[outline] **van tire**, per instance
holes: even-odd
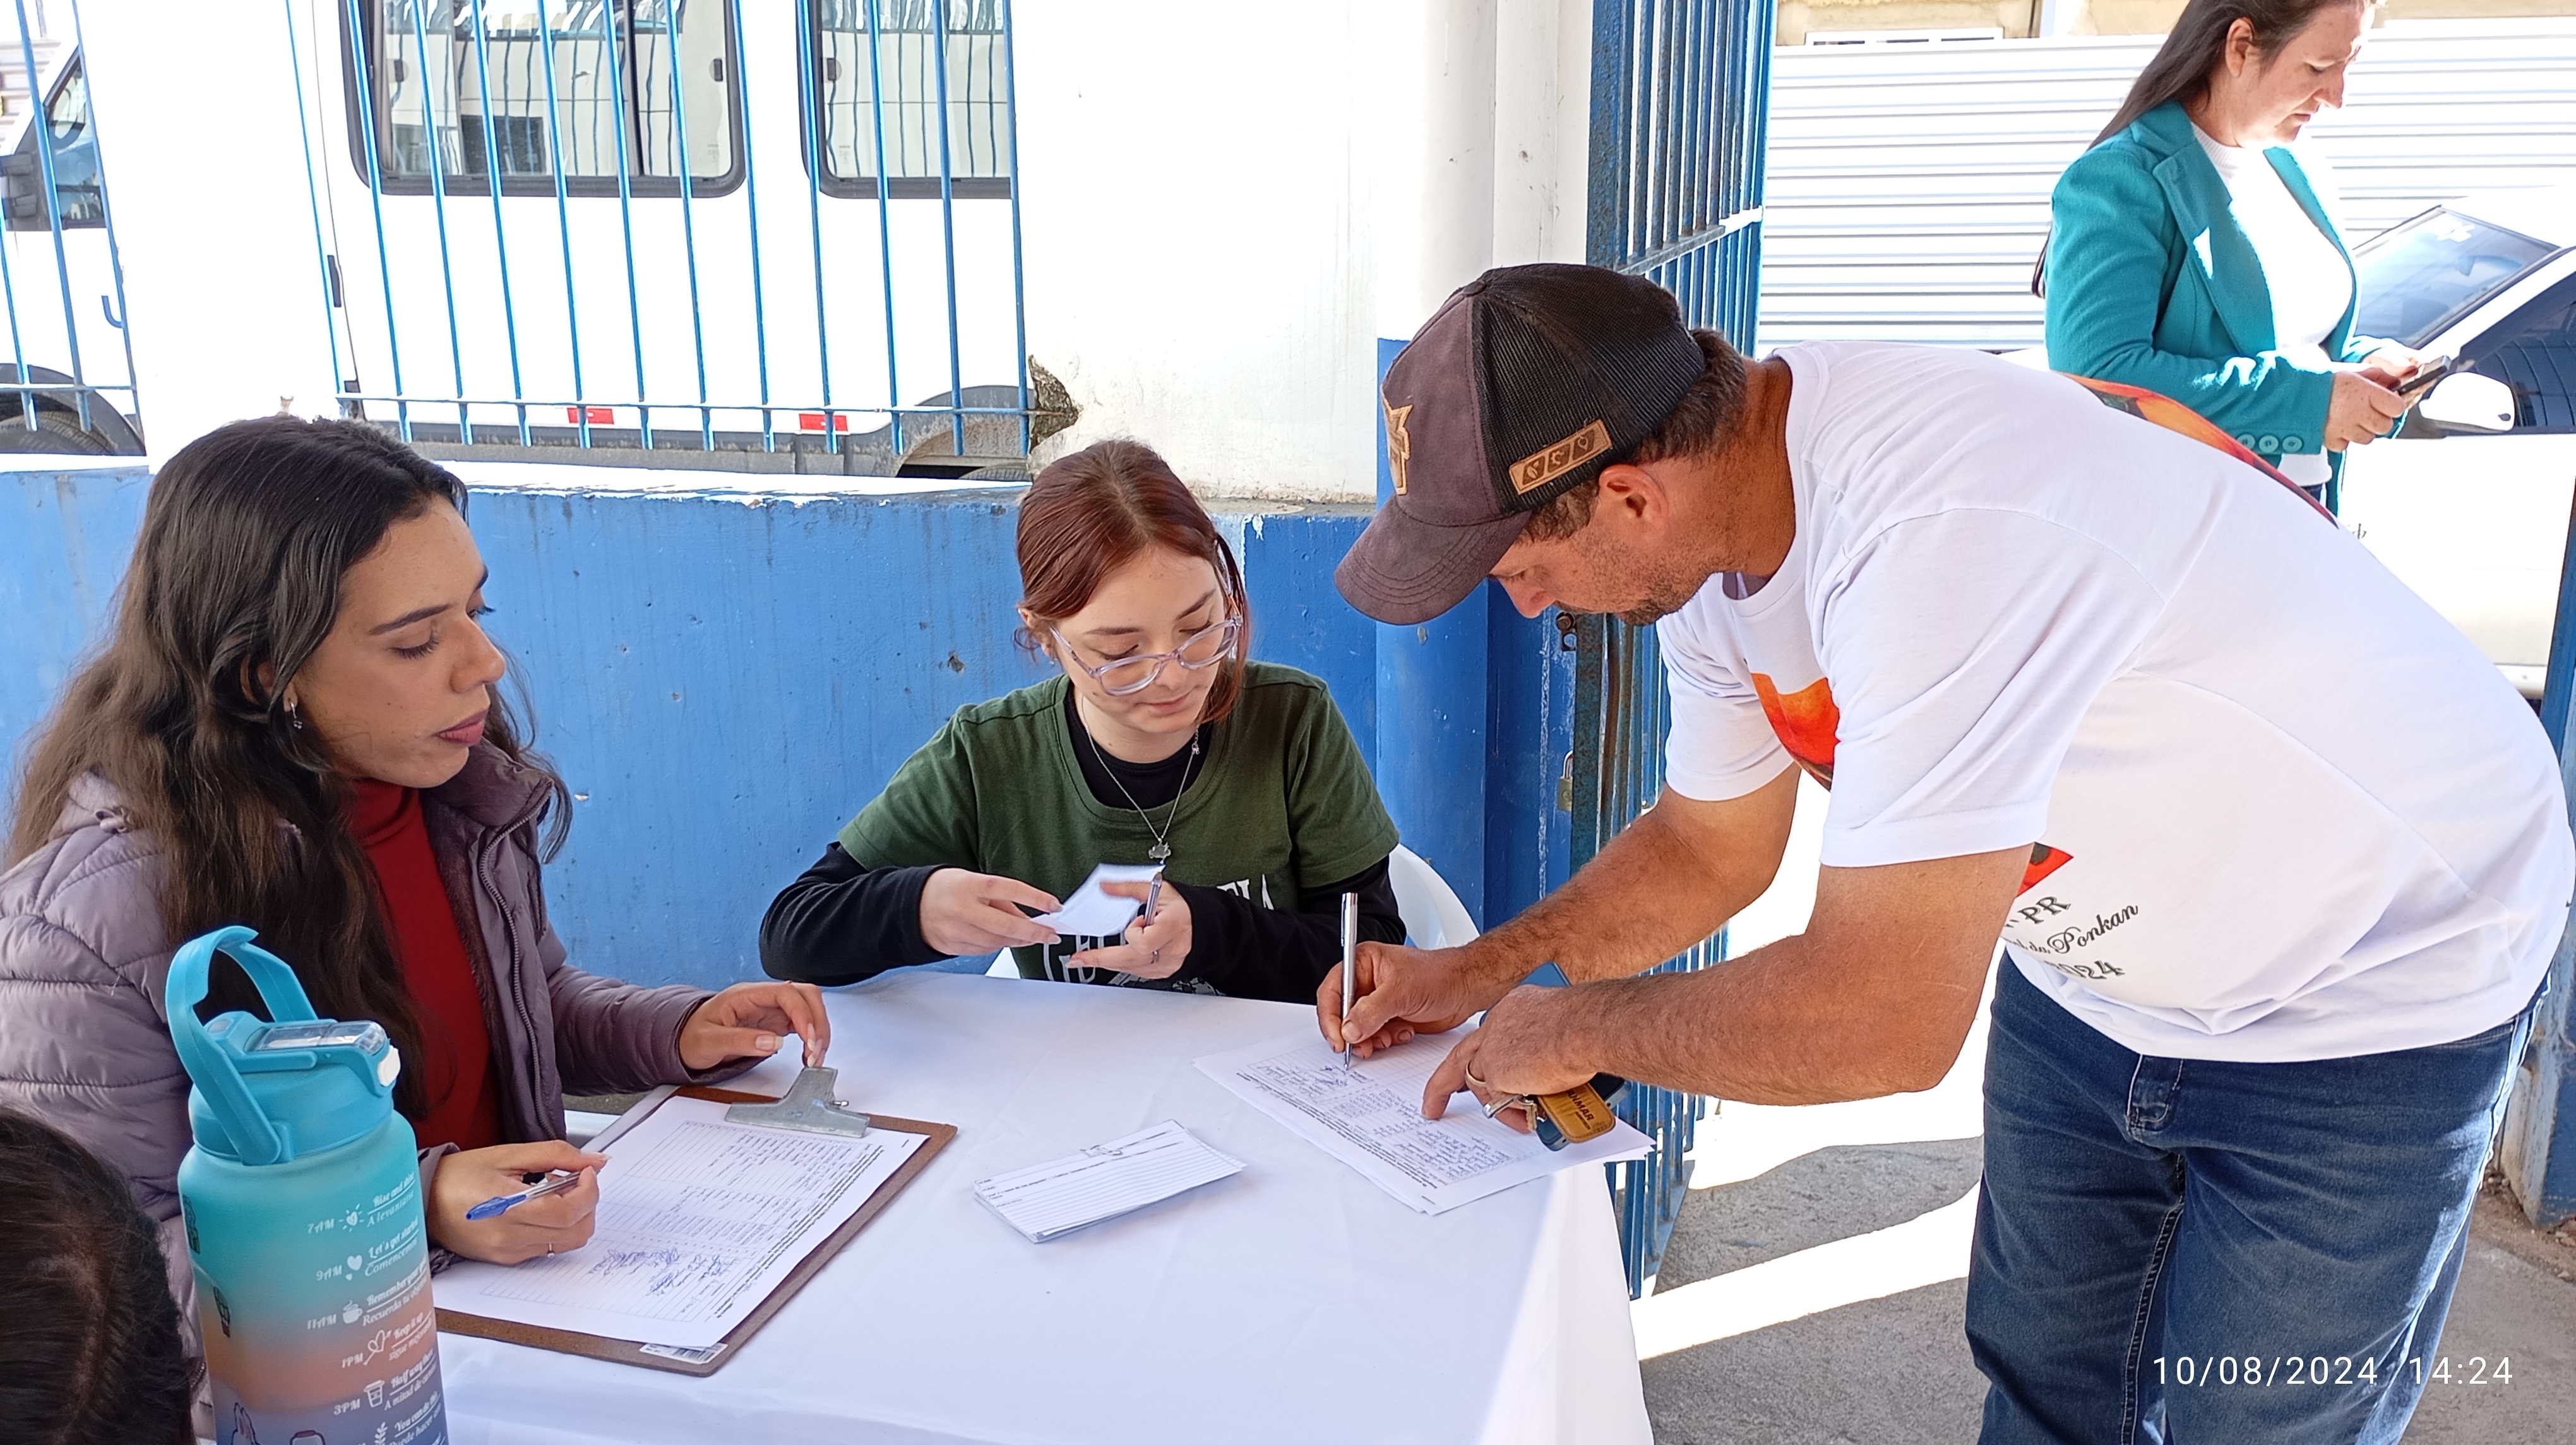
[[[97,433],[81,428],[75,413],[41,405],[36,409],[36,429],[27,429],[23,413],[13,408],[0,408],[0,453],[33,454],[116,455],[117,446]]]

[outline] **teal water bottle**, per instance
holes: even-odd
[[[235,925],[193,940],[176,951],[164,994],[172,1037],[192,1081],[190,1116],[195,1141],[177,1173],[220,1445],[444,1445],[447,1435],[414,1135],[391,1101],[401,1062],[378,1023],[318,1019],[289,966],[253,943],[255,931]],[[235,958],[256,985],[272,1021],[236,1010],[203,1024],[196,1015],[217,952]]]

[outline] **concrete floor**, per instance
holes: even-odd
[[[1696,1179],[1656,1286],[1637,1311],[1645,1394],[1662,1445],[1962,1442],[1975,1440],[1984,1389],[1962,1337],[1968,1216],[1982,1158],[1978,1139],[1953,1135],[1975,1074],[1964,1066],[1935,1096],[1806,1110],[1733,1107],[1709,1124]],[[2439,1350],[2454,1362],[2455,1384],[2429,1386],[2406,1440],[2421,1445],[2537,1445],[2576,1436],[2576,1243],[2532,1229],[2508,1202],[2481,1197],[2469,1255]],[[2467,1384],[2470,1359],[2510,1362],[2510,1383]]]

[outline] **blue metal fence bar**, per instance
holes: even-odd
[[[653,448],[653,423],[646,378],[645,355],[641,336],[640,299],[635,262],[631,172],[629,145],[635,138],[628,118],[640,110],[641,85],[629,90],[622,50],[632,32],[631,23],[621,32],[616,5],[601,3],[604,50],[611,73],[611,88],[619,113],[616,129],[617,194],[619,207],[640,440],[646,450]]]
[[[1017,152],[1016,99],[1016,45],[1009,0],[999,0],[1005,106],[1009,132],[1006,138],[1010,192],[1016,373],[1020,406],[1021,450],[1025,454],[1034,448],[1033,420],[1029,415],[1031,383],[1025,314],[1025,293],[1021,222],[1020,159]]]
[[[843,405],[843,411],[851,415],[876,416],[892,415],[912,418],[945,417],[957,412],[970,417],[985,416],[1004,417],[1020,415],[1019,407],[998,405],[955,405],[939,400],[931,404],[897,407]],[[522,404],[541,411],[575,405],[569,397],[539,395],[521,396],[466,396],[463,401],[477,407],[502,408]],[[712,394],[707,404],[710,411],[759,412],[758,402]],[[343,400],[392,403],[399,399],[397,393],[360,390],[342,393]],[[0,391],[26,389],[41,392],[74,390],[70,384],[53,385],[41,384],[19,389],[0,382]],[[791,405],[780,402],[772,410],[789,410]],[[94,390],[113,390],[117,388],[90,388]]]
[[[745,175],[748,237],[756,361],[764,451],[777,450],[766,339],[765,296],[759,224],[758,167],[747,160],[754,151],[747,86],[740,72],[744,57],[739,5],[726,5],[733,63],[725,70],[728,93],[741,99],[734,109],[740,116],[739,144],[742,152],[739,162]],[[817,325],[819,330],[823,322],[818,310]],[[827,437],[831,419],[826,415]]]
[[[670,73],[674,124],[674,165],[679,184],[683,245],[687,273],[702,445],[711,452],[715,445],[708,388],[702,298],[695,241],[693,184],[688,153],[688,129],[684,82],[680,64],[682,0],[663,0],[662,19],[666,38],[665,51]]]
[[[895,415],[891,439],[894,455],[899,458],[907,453],[900,412],[902,399],[898,377],[898,354],[890,232],[891,184],[885,161],[885,94],[879,0],[863,0],[868,22],[876,198],[880,238],[880,260],[888,367],[887,374],[888,412]]]
[[[2576,1217],[2576,1026],[2570,998],[2576,997],[2576,926],[2571,926],[2553,958],[2547,991],[2538,1006],[2527,1053],[2516,1076],[2499,1151],[2514,1194],[2529,1218],[2546,1229]],[[2571,750],[2568,725],[2571,695],[2576,693],[2576,519],[2571,519],[2545,676],[2541,720],[2560,759],[2572,819],[2576,817],[2576,750]]]
[[[14,364],[12,379],[20,384],[16,392],[25,430],[38,430],[37,412],[33,388],[25,384],[33,380],[22,335],[17,305],[14,272],[9,259],[10,248],[0,236],[0,302],[5,302]]]
[[[494,99],[490,81],[488,38],[483,13],[483,0],[469,0],[484,148],[484,170],[491,200],[501,307],[513,395],[524,396],[525,387],[519,350],[504,217],[503,154],[497,140],[493,116]],[[526,405],[520,402],[515,411],[520,444],[527,445],[530,439]],[[558,178],[562,170],[559,157],[549,157]],[[551,90],[551,56],[547,56],[549,77]],[[541,12],[546,0],[537,0]]]
[[[451,247],[445,211],[447,197],[444,185],[446,159],[441,142],[442,129],[430,76],[423,0],[406,0],[419,50],[419,71],[428,155],[427,171],[431,185],[451,355],[451,367],[460,440],[469,445],[473,440],[472,422],[464,400],[466,388],[462,372],[461,333],[457,318]],[[386,91],[389,108],[391,93]]]
[[[386,343],[394,385],[397,431],[406,442],[413,439],[408,390],[404,380],[402,353],[391,285],[391,272],[382,206],[382,167],[376,120],[376,98],[390,93],[383,89],[377,57],[367,52],[367,33],[359,8],[363,0],[344,0],[349,26],[348,63],[362,68],[369,81],[357,111],[367,160],[368,194],[378,261],[378,272],[386,329]]]
[[[101,225],[107,245],[111,284],[115,295],[116,315],[108,319],[118,329],[125,363],[127,417],[139,434],[143,424],[134,360],[130,316],[123,282],[121,252],[113,219],[112,193],[108,181],[104,147],[93,142],[93,178],[98,190]],[[71,0],[75,53],[86,55],[79,0]],[[110,392],[119,388],[108,386],[95,389]]]
[[[281,0],[289,48],[298,63],[291,65],[308,193],[308,207],[314,240],[317,268],[325,281],[321,299],[328,348],[331,354],[335,393],[345,385],[348,372],[341,364],[337,325],[333,316],[335,289],[331,284],[332,270],[320,212],[318,179],[313,162],[309,113],[305,102],[302,48],[296,37],[295,0]],[[106,189],[102,180],[102,197]]]
[[[948,0],[930,0],[933,23],[933,60],[938,124],[943,252],[945,265],[950,393],[952,403],[962,401],[962,360],[956,295],[957,285],[953,170],[948,102]],[[962,414],[952,407],[952,455],[964,455],[964,423]]]
[[[1759,273],[1758,206],[1760,134],[1767,97],[1768,0],[1596,0],[1586,254],[1593,263],[1647,275],[1675,293],[1691,323],[1748,338]],[[1651,803],[1661,786],[1661,745],[1670,717],[1655,637],[1612,617],[1577,620],[1570,860],[1577,868]],[[1646,1159],[1610,1167],[1621,1213],[1623,1252],[1633,1295],[1655,1274],[1687,1186],[1686,1162],[1701,1104],[1693,1097],[1660,1088],[1631,1087],[1618,1110],[1655,1143]],[[1657,967],[1659,972],[1699,969],[1725,956],[1723,932]]]
[[[821,206],[829,141],[818,44],[821,17],[815,7],[818,0],[799,0],[797,11],[800,113],[804,127],[802,142],[807,172],[807,193],[819,385],[827,451],[838,454],[842,435],[833,405],[828,312],[826,300],[821,214]]]
[[[72,382],[83,388],[75,397],[80,427],[86,432],[92,426],[87,380],[79,343],[78,324],[72,300],[67,253],[63,241],[49,100],[39,73],[32,32],[24,0],[15,0],[16,19],[22,46],[22,56],[33,113],[30,120],[40,160],[44,203],[54,255]],[[24,351],[19,356],[21,381],[27,380]]]
[[[566,166],[556,72],[556,49],[546,0],[537,0],[537,15],[547,110],[546,137],[556,205],[567,320],[567,334],[574,401],[573,414],[581,447],[591,446],[589,411],[584,398],[586,394],[565,177]],[[499,195],[499,178],[494,176],[496,203]],[[525,409],[521,413],[524,428]]]

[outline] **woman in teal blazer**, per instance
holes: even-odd
[[[2047,349],[2052,369],[2149,389],[2191,407],[2331,503],[2343,449],[2385,434],[2407,405],[2392,388],[2417,366],[2412,351],[2351,332],[2357,292],[2350,256],[2334,223],[2287,145],[2321,108],[2342,102],[2344,70],[2358,49],[2367,11],[2353,0],[2193,0],[2108,127],[2059,180],[2052,201],[2054,227],[2043,261]]]

